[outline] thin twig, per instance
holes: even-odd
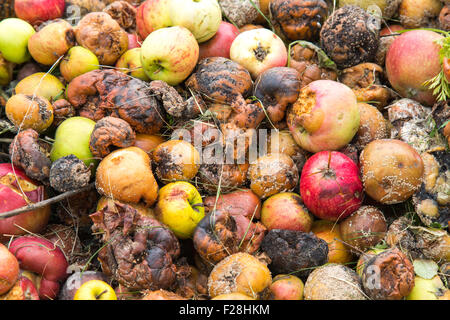
[[[42,201],[28,205],[23,207],[6,212],[0,214],[0,220],[18,215],[22,213],[41,208],[51,204],[56,203],[62,200],[91,189],[95,186],[95,183],[92,183],[87,186],[80,189],[68,191],[52,198]]]

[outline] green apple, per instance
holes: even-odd
[[[65,80],[69,82],[76,77],[83,74],[93,70],[99,69],[99,61],[97,57],[93,52],[88,49],[81,46],[75,46],[70,48],[68,52],[61,62],[60,65],[60,71]]]
[[[190,183],[183,181],[177,181],[166,185],[160,189],[158,201],[155,210],[155,212],[157,219],[169,227],[179,239],[186,239],[192,237],[195,228],[204,216],[204,210],[202,198],[197,189]]]
[[[28,40],[35,32],[34,28],[26,21],[16,18],[8,18],[0,21],[0,51],[5,59],[16,64],[20,64],[29,60],[31,56],[28,50]]]
[[[169,0],[169,9],[172,25],[185,27],[190,30],[199,43],[207,41],[215,35],[219,28],[222,18],[221,9],[217,0]]]
[[[177,26],[173,27],[163,28],[154,31],[146,38],[141,47],[141,62],[145,72],[151,80],[160,80],[164,81],[170,85],[174,86],[185,80],[191,73],[196,66],[199,55],[199,46],[197,41],[191,32],[184,27]]]
[[[89,147],[90,143],[90,137],[96,123],[93,120],[83,117],[78,116],[69,118],[63,121],[58,127],[55,134],[55,140],[51,149],[50,158],[52,162],[53,162],[62,157],[72,154],[84,161],[87,167],[92,163],[96,164],[97,160],[94,159]]]
[[[56,77],[50,74],[42,72],[38,72],[30,75],[21,80],[15,87],[15,94],[37,95],[41,96],[45,98],[50,101],[54,101],[59,99],[64,98],[63,94],[65,90],[63,83]]]
[[[437,275],[430,279],[425,279],[416,275],[415,279],[415,283],[414,287],[410,293],[406,298],[408,300],[437,300],[445,296],[448,298],[449,294],[447,289],[438,275]]]
[[[140,56],[141,58],[141,48],[132,48],[134,49],[127,50],[119,59],[116,63],[117,70],[128,74],[132,77],[140,79],[144,81],[148,81],[150,80],[143,70],[141,61]]]
[[[3,58],[2,54],[0,52],[0,86],[5,86],[9,84],[12,79],[12,75],[14,67],[14,64],[10,62]]]
[[[113,288],[107,283],[101,280],[89,280],[81,285],[74,295],[74,300],[117,300],[117,297]]]

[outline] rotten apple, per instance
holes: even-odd
[[[360,124],[360,115],[356,97],[354,93],[350,88],[343,84],[332,80],[316,80],[301,89],[297,100],[288,111],[287,116],[287,124],[292,135],[297,143],[304,149],[311,152],[316,152],[328,150],[339,150],[350,142],[357,132]]]
[[[361,205],[363,197],[363,186],[359,176],[359,170],[356,163],[342,153],[335,151],[322,151],[314,155],[307,160],[302,171],[300,181],[300,194],[306,206],[313,214],[321,219],[335,221],[339,219],[343,219],[351,214],[358,209]]]

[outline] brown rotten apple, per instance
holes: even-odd
[[[317,152],[325,150],[337,150],[343,147],[350,142],[358,130],[360,122],[360,116],[356,96],[350,88],[343,84],[330,80],[317,80],[302,88],[297,100],[288,111],[287,116],[287,124],[291,133],[296,141],[302,148],[311,152]]]
[[[149,206],[155,202],[158,194],[158,186],[152,172],[151,167],[150,159],[147,153],[141,149],[136,147],[129,147],[114,151],[105,157],[100,163],[96,172],[96,186],[99,193],[121,201],[136,203],[142,200]]]
[[[45,196],[45,191],[43,186],[38,184],[26,176],[22,170],[7,163],[2,163],[0,166],[0,204],[1,202],[0,212],[6,212],[23,207],[31,203],[35,203],[44,200]],[[37,233],[42,231],[47,224],[50,216],[50,205],[38,209],[0,220],[0,242],[8,241],[8,235],[21,235],[27,232]]]
[[[382,139],[375,140],[368,144],[361,153],[360,160],[362,180],[367,194],[375,200],[385,204],[393,204],[402,202],[406,200],[418,190],[422,182],[422,177],[424,170],[424,165],[422,159],[415,149],[403,141],[394,139]]]

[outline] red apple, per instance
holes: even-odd
[[[172,26],[172,22],[170,16],[170,12],[168,8],[168,4],[169,0],[145,0],[138,8],[136,14],[136,21],[137,29],[138,33],[142,40],[145,40],[148,35],[155,30],[166,27]]]
[[[403,26],[396,24],[392,24],[394,25],[390,25],[380,30],[380,36],[390,35],[395,34],[398,32],[396,31],[404,30]]]
[[[294,139],[301,148],[311,152],[316,152],[328,150],[339,150],[348,144],[358,131],[360,123],[360,115],[356,97],[354,93],[350,88],[343,84],[332,80],[318,80],[310,83],[301,89],[297,100],[288,111],[286,120],[290,131]]]
[[[14,254],[18,261],[21,269],[36,273],[42,277],[38,286],[39,295],[40,299],[55,299],[59,292],[60,286],[60,282],[66,279],[67,275],[68,262],[62,250],[56,245],[44,238],[33,236],[23,236],[13,240],[10,244],[9,248],[10,252]]]
[[[128,50],[141,47],[141,41],[136,33],[130,34],[132,33],[129,33],[127,34],[128,38]]]
[[[301,198],[298,194],[289,192],[282,192],[274,195],[268,198],[263,204],[261,214],[261,222],[268,230],[277,229],[285,229],[309,232],[313,222],[313,218],[304,205]]]
[[[431,90],[423,83],[433,78],[441,71],[441,66],[439,52],[441,47],[437,42],[445,37],[435,32],[426,30],[412,30],[402,34],[395,39],[390,46],[387,52],[385,66],[388,79],[393,88],[404,98],[410,98],[428,106],[434,105],[436,99]]]
[[[0,166],[0,213],[7,212],[25,206],[29,203],[35,203],[44,200],[45,196],[45,190],[43,186],[28,178],[22,170],[13,166],[9,163],[2,163]],[[51,213],[50,205],[42,208],[27,212],[11,217],[4,219],[0,219],[0,242],[4,242],[8,240],[10,235],[22,235],[28,232],[35,233],[39,233],[46,227]]]
[[[238,63],[247,69],[255,80],[263,71],[275,67],[284,67],[287,62],[287,49],[283,41],[274,33],[270,30],[262,28],[241,32],[233,41],[230,48],[230,59]]]
[[[4,294],[7,292],[13,287],[19,276],[19,264],[17,260],[14,255],[9,252],[8,248],[0,243],[0,295]]]
[[[363,197],[363,185],[359,177],[359,170],[356,164],[350,158],[339,152],[335,151],[322,151],[314,155],[307,160],[302,170],[300,181],[300,194],[307,208],[316,216],[321,219],[334,221],[345,218],[358,209],[361,205]]]
[[[19,275],[18,285],[20,286],[22,294],[22,300],[40,300],[39,298],[39,294],[37,289],[33,282],[28,278],[25,276],[21,275],[20,277]]]
[[[208,57],[221,57],[230,58],[230,48],[232,43],[237,36],[240,32],[238,28],[232,24],[224,21],[222,21],[219,26],[219,28],[214,37],[207,41],[200,44],[199,47],[199,60]]]
[[[65,0],[15,0],[14,5],[14,9],[17,17],[28,22],[33,25],[37,25],[41,23],[49,20],[53,20],[62,17],[64,12],[65,6]]]

